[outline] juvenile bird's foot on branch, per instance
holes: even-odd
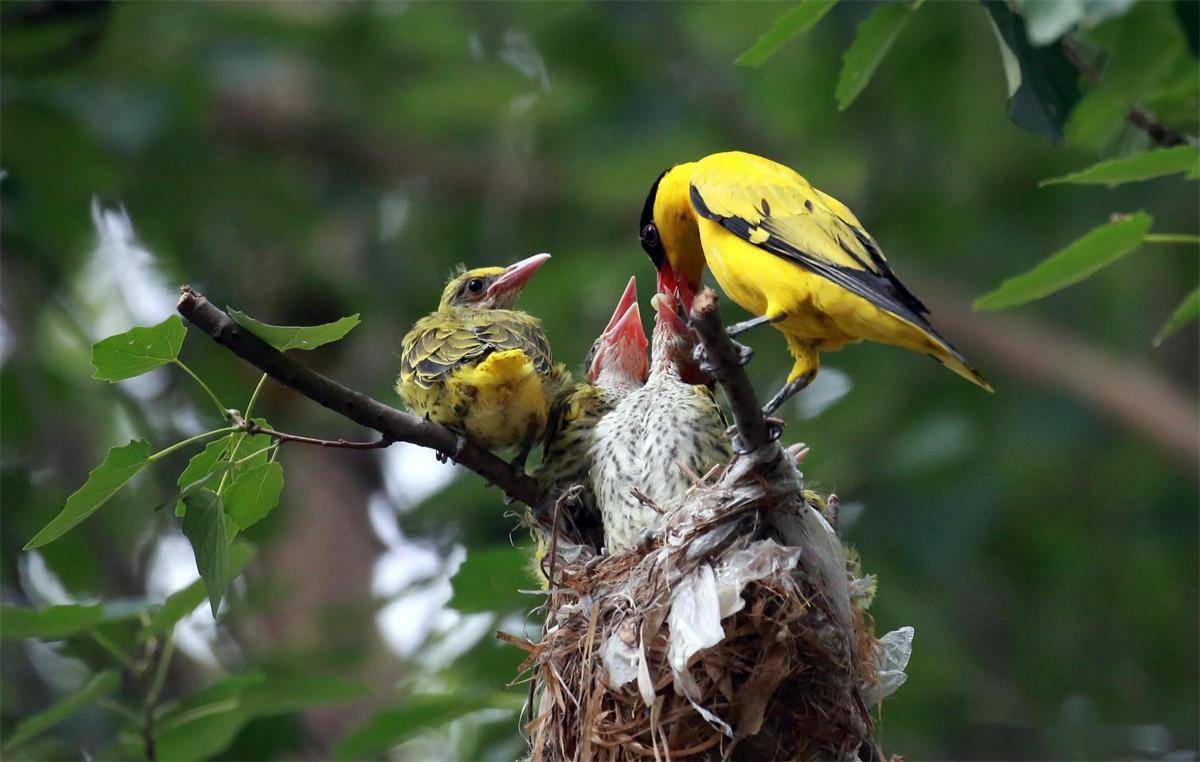
[[[786,422],[781,418],[770,416],[764,418],[766,426],[766,438],[764,443],[774,442],[781,438]],[[738,431],[738,426],[729,426],[725,433],[731,437],[731,448],[735,455],[742,456],[750,454],[755,448],[748,448],[742,440]]]
[[[446,453],[439,451],[435,451],[435,456],[439,463],[453,462],[457,462],[459,458],[462,454],[468,443],[465,437],[461,434],[455,433],[455,450],[451,453]]]

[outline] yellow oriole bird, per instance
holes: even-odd
[[[544,436],[551,400],[570,379],[565,367],[555,364],[539,319],[512,308],[528,279],[551,257],[540,253],[509,266],[469,269],[453,277],[444,289],[437,311],[419,320],[403,340],[397,390],[411,411],[455,430],[482,447],[493,450],[520,448],[513,465],[521,468],[532,447]]]
[[[955,348],[932,327],[927,309],[898,279],[875,241],[847,206],[816,188],[794,170],[765,158],[744,152],[723,152],[668,169],[653,183],[643,209],[639,231],[641,243],[659,271],[659,279],[676,288],[688,310],[706,264],[728,297],[758,317],[730,327],[731,335],[768,322],[784,334],[794,362],[785,386],[764,407],[768,415],[811,382],[819,367],[819,352],[838,350],[846,343],[866,339],[924,353],[988,392],[992,388]]]
[[[705,385],[688,383],[688,378],[697,375],[692,355],[696,335],[678,315],[675,297],[661,289],[652,302],[656,310],[649,375],[645,384],[619,402],[615,409],[597,422],[592,447],[594,490],[604,529],[604,545],[608,552],[630,551],[659,526],[663,514],[655,508],[666,509],[679,501],[694,484],[696,476],[705,474],[714,466],[728,462],[731,455],[725,420],[711,391]],[[635,487],[655,505],[649,505],[631,491]]]

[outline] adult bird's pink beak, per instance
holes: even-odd
[[[539,253],[508,266],[504,272],[494,280],[488,290],[488,297],[508,292],[519,291],[540,267],[552,257],[549,253]]]

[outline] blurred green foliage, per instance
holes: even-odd
[[[791,408],[786,436],[813,446],[804,468],[813,487],[840,494],[850,538],[881,585],[874,613],[880,631],[913,624],[917,633],[908,682],[884,709],[883,748],[914,758],[1152,757],[1198,746],[1197,464],[1075,384],[1036,374],[988,338],[1016,324],[967,314],[961,305],[1120,213],[1148,210],[1156,234],[1197,235],[1196,184],[1154,172],[1113,189],[1037,183],[1155,147],[1147,129],[1128,122],[1131,108],[1186,136],[1197,133],[1196,3],[1169,3],[1021,4],[1025,17],[1001,3],[828,4],[810,0],[795,10],[774,3],[618,4],[4,4],[0,67],[0,221],[3,225],[0,586],[4,598],[0,724],[10,759],[143,756],[142,703],[158,684],[154,715],[161,758],[372,757],[403,741],[407,756],[511,759],[521,752],[517,714],[526,686],[505,689],[523,654],[492,639],[496,627],[519,634],[538,598],[517,593],[525,562],[500,497],[467,474],[429,494],[402,483],[436,467],[429,452],[396,469],[397,454],[281,451],[288,478],[280,507],[243,533],[259,549],[206,637],[211,655],[163,634],[208,597],[203,583],[166,585],[154,558],[181,521],[161,504],[189,486],[180,475],[201,444],[165,454],[71,532],[31,553],[22,550],[116,443],[145,438],[151,452],[223,423],[207,395],[176,367],[112,385],[91,379],[92,342],[167,318],[179,281],[274,325],[316,325],[359,313],[363,325],[305,359],[343,383],[389,401],[402,333],[432,306],[453,264],[502,264],[545,249],[556,256],[528,287],[521,305],[544,319],[558,359],[578,363],[630,273],[652,276],[634,235],[647,186],[668,165],[733,147],[773,156],[852,206],[953,339],[998,387],[987,397],[933,364],[883,346],[852,347],[824,362],[850,379],[849,391],[810,419]],[[1155,375],[1195,407],[1197,340],[1194,320],[1153,350],[1150,338],[1197,283],[1195,245],[1136,249],[1073,287],[1022,309],[1041,333],[1021,351],[1039,359],[1085,344],[1111,361],[1060,373]],[[189,337],[180,352],[224,406],[244,407],[259,375],[202,337]],[[281,430],[354,439],[349,423],[268,383],[255,407]],[[154,262],[96,251],[90,204],[94,195],[123,202]],[[763,390],[776,388],[789,366],[781,347],[764,339],[750,369]],[[208,575],[236,574],[251,555],[241,542]],[[117,652],[149,683],[110,685]],[[1067,32],[1083,60],[1068,63],[1053,40]],[[376,626],[403,619],[407,641]],[[1161,399],[1131,400],[1150,419]],[[1094,69],[1096,82],[1064,70],[1064,64]]]

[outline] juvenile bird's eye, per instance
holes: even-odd
[[[659,236],[657,228],[654,223],[648,223],[642,228],[640,236],[643,245],[649,247],[656,247],[659,241]]]
[[[482,291],[484,284],[482,279],[475,278],[469,281],[466,288],[472,293],[478,293]]]

